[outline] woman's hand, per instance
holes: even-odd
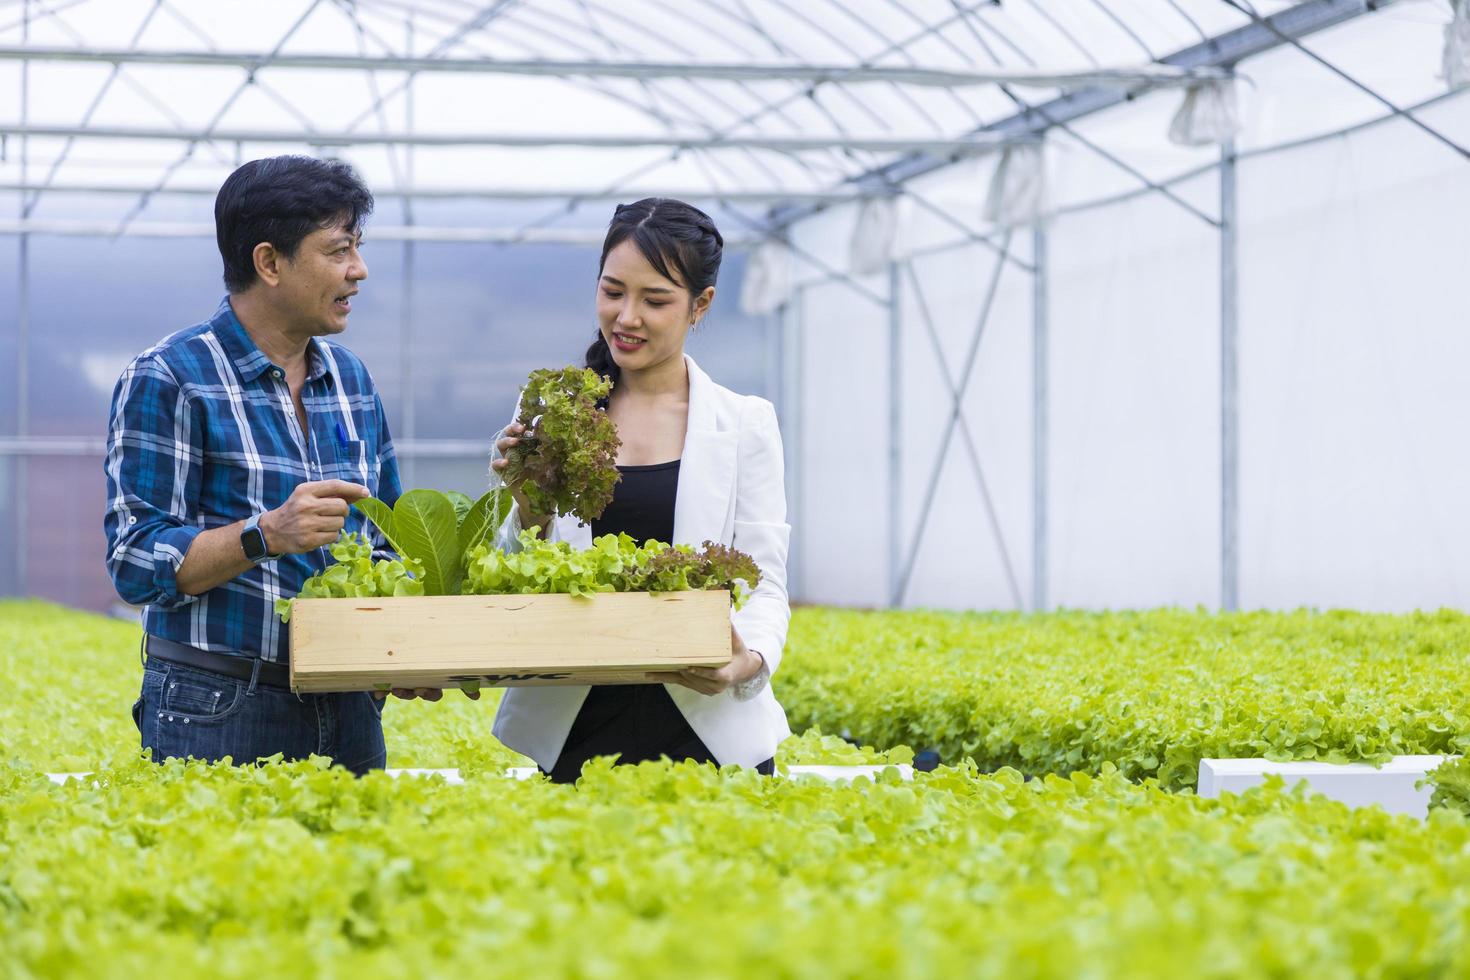
[[[522,424],[513,422],[503,430],[501,439],[496,442],[496,448],[501,457],[492,462],[492,468],[498,473],[503,474],[509,463],[507,456],[510,449],[519,444],[521,436],[525,435],[526,427]],[[546,515],[537,515],[533,513],[526,497],[520,488],[521,481],[517,480],[514,484],[506,483],[516,502],[522,529],[534,527],[546,528],[548,521]]]
[[[722,693],[729,688],[749,681],[758,675],[764,662],[760,654],[748,649],[732,625],[731,632],[732,660],[721,668],[689,668],[681,671],[659,672],[649,672],[646,676],[652,682],[677,684],[707,696],[714,696]]]

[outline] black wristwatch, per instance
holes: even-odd
[[[262,515],[258,514],[248,520],[240,536],[241,543],[244,554],[247,559],[257,564],[264,561],[280,557],[270,554],[268,550],[265,535],[259,524]]]

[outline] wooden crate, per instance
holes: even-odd
[[[644,683],[646,671],[723,666],[731,660],[729,591],[712,590],[665,593],[609,593],[587,598],[559,595],[453,596],[364,599],[298,599],[293,605],[290,623],[292,689],[301,692],[333,692],[415,687],[515,686]]]

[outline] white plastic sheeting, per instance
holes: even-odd
[[[1451,0],[1454,10],[1453,20],[1445,28],[1445,41],[1443,61],[1443,71],[1446,82],[1450,88],[1456,89],[1470,84],[1470,0]]]
[[[780,242],[766,242],[755,249],[747,266],[741,288],[740,305],[742,312],[751,315],[765,315],[773,313],[789,300],[792,289],[791,265],[792,261],[789,249]]]
[[[881,606],[887,602],[886,538],[888,525],[885,454],[887,445],[887,374],[885,362],[873,352],[886,348],[884,319],[872,317],[872,302],[839,283],[809,287],[802,296],[801,358],[804,368],[798,393],[800,432],[785,432],[787,443],[800,448],[799,492],[793,495],[794,551],[798,552],[798,579],[793,586],[804,600],[842,605]]]
[[[1229,79],[1189,86],[1183,101],[1170,126],[1169,137],[1174,143],[1190,146],[1224,143],[1234,138],[1240,128],[1235,80]]]
[[[1420,118],[1435,134],[1389,116],[1383,103],[1300,51],[1285,47],[1240,64],[1236,106],[1195,104],[1176,132],[1184,146],[1166,138],[1181,109],[1178,93],[1152,94],[1049,134],[1047,333],[1046,577],[1051,605],[1082,608],[1217,605],[1221,602],[1221,197],[1216,140],[1233,136],[1239,149],[1239,540],[1241,605],[1248,608],[1345,607],[1391,610],[1470,605],[1470,458],[1457,450],[1470,404],[1464,369],[1470,358],[1470,221],[1470,160],[1435,137],[1470,146],[1470,94],[1447,95],[1442,46],[1450,5],[1418,3],[1336,27],[1304,41],[1308,49]],[[797,261],[802,331],[824,342],[808,352],[799,377],[803,439],[792,448],[807,482],[795,519],[806,527],[798,594],[814,601],[878,604],[897,577],[885,558],[892,543],[872,515],[894,506],[902,559],[919,541],[902,605],[1011,609],[1029,606],[1033,554],[1032,275],[1020,265],[1004,273],[961,411],[974,436],[995,518],[989,516],[968,449],[955,436],[935,469],[952,402],[906,270],[900,274],[900,379],[895,420],[874,405],[888,372],[890,310],[870,299],[836,300],[847,287],[814,264]],[[917,277],[951,375],[959,372],[1006,229],[977,189],[1004,185],[1005,156],[951,165],[912,184],[913,218],[898,229],[893,261]],[[794,236],[809,255],[828,255],[848,241],[856,210],[844,206],[797,225]],[[903,472],[896,500],[884,491],[891,424],[899,434]],[[1031,224],[1014,226],[1013,258],[1029,264]],[[865,462],[845,480],[832,471],[842,457]],[[828,346],[838,336],[867,347],[863,356]],[[934,506],[922,531],[916,526],[929,493]],[[861,285],[887,295],[877,277]]]
[[[1024,602],[1031,573],[1030,432],[1031,278],[1024,270],[1003,261],[995,251],[975,244],[912,260],[911,272],[902,278],[902,393],[898,404],[903,464],[900,554],[914,561],[904,601],[955,607],[1011,607]],[[975,356],[952,429],[951,387],[962,382],[972,349]],[[1031,239],[1028,229],[1014,235],[1008,245],[1023,261],[1030,258]],[[936,472],[932,503],[922,530],[918,524]],[[982,312],[993,285],[994,295],[982,325]]]
[[[848,267],[854,275],[865,276],[884,272],[892,259],[899,220],[899,206],[893,198],[883,197],[870,199],[860,204],[850,243]]]
[[[1252,605],[1302,605],[1400,609],[1470,605],[1470,456],[1461,450],[1470,406],[1470,295],[1461,284],[1470,281],[1470,166],[1399,121],[1352,136],[1241,165],[1242,602]],[[1429,116],[1470,136],[1470,103],[1463,98]]]
[[[1047,206],[1045,153],[1043,143],[1008,146],[1001,154],[990,182],[983,214],[984,219],[993,225],[1004,227],[1035,222],[1045,211]]]
[[[1170,201],[1153,195],[1057,219],[1048,229],[1051,256],[1050,303],[1050,596],[1055,605],[1093,607],[1215,604],[1219,579],[1218,237],[1213,229]]]

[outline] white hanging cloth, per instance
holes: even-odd
[[[755,250],[748,263],[739,299],[740,310],[748,315],[763,316],[774,312],[786,303],[792,295],[791,254],[788,248],[780,242],[768,239]]]
[[[859,210],[850,245],[849,266],[852,275],[863,276],[885,271],[893,259],[895,242],[897,237],[898,211],[896,200],[890,197],[865,199]]]
[[[1470,0],[1452,0],[1453,17],[1445,28],[1445,43],[1443,55],[1443,74],[1448,87],[1452,90],[1470,85]]]
[[[986,221],[1002,227],[1035,222],[1045,213],[1047,201],[1044,146],[1040,142],[1013,145],[1005,148],[992,176],[982,215]]]
[[[1241,128],[1235,82],[1233,77],[1191,85],[1186,91],[1184,99],[1169,128],[1169,139],[1175,144],[1185,146],[1200,146],[1224,143],[1234,138]]]

